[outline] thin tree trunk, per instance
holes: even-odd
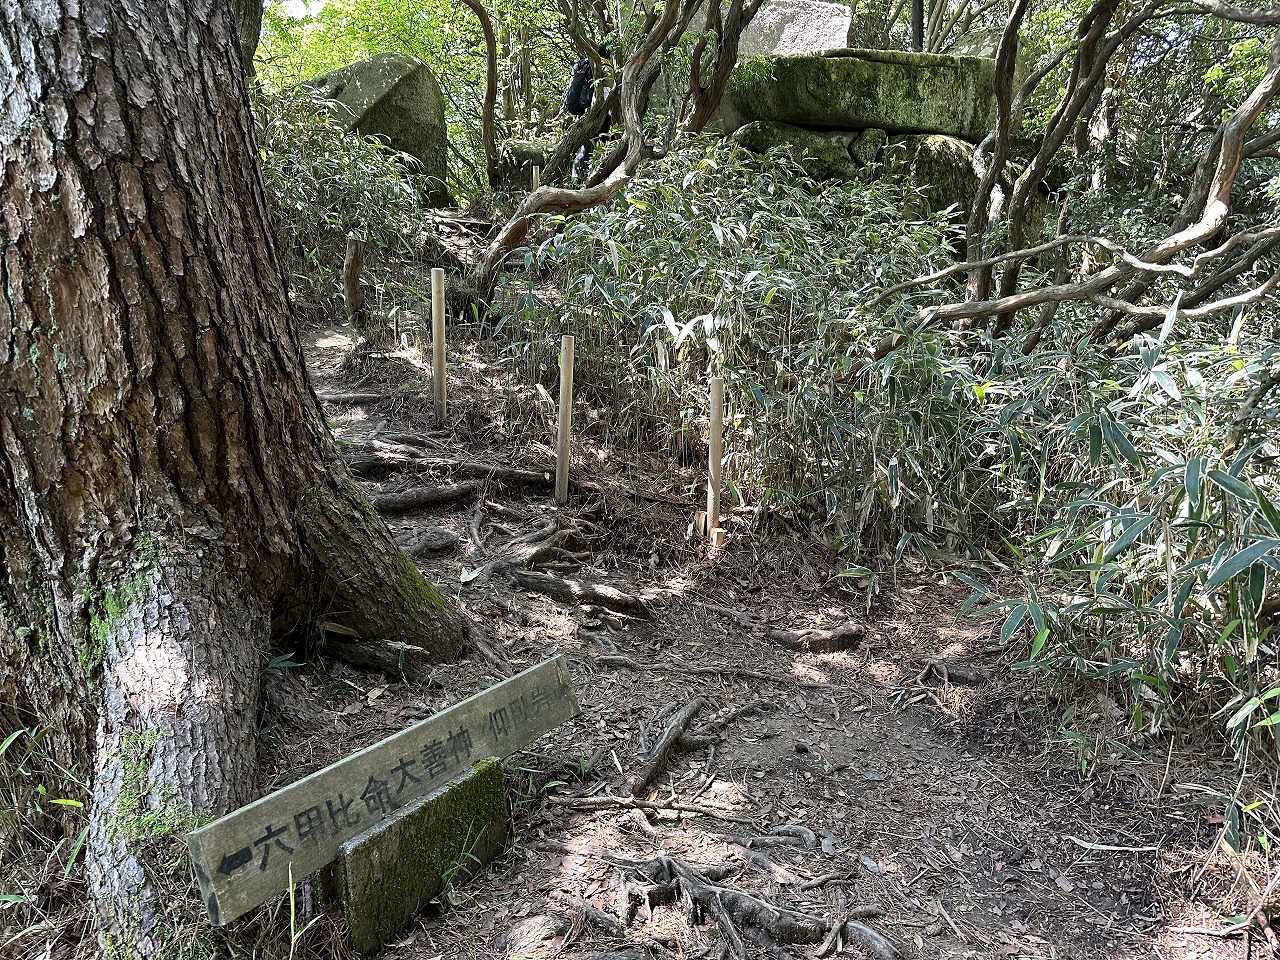
[[[192,934],[191,916],[172,904],[190,886],[185,862],[159,849],[187,828],[251,797],[257,695],[272,632],[325,618],[367,637],[409,641],[445,659],[460,650],[461,622],[395,544],[340,462],[310,386],[267,213],[242,70],[229,10],[220,0],[116,0],[92,15],[70,0],[8,6],[0,21],[0,55],[18,79],[0,92],[0,198],[6,241],[0,266],[0,506],[0,703],[57,729],[57,758],[91,785],[88,883],[100,917],[101,945],[112,956],[156,957]]]
[[[470,8],[480,22],[486,45],[486,83],[482,109],[482,140],[485,153],[487,178],[490,189],[496,189],[502,176],[496,144],[495,115],[498,80],[497,67],[497,40],[493,26],[488,14],[480,0],[462,0],[463,4]]]

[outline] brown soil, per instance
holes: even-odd
[[[658,455],[608,449],[601,411],[575,411],[574,476],[584,484],[561,510],[544,487],[487,482],[479,494],[390,520],[406,546],[434,527],[456,536],[456,549],[421,561],[422,570],[482,628],[494,655],[439,666],[426,684],[365,672],[319,655],[304,665],[272,664],[262,722],[261,786],[267,793],[559,652],[568,657],[583,713],[505,762],[513,812],[512,842],[503,856],[424,912],[383,955],[396,960],[721,957],[725,943],[715,921],[676,904],[642,906],[629,926],[616,930],[618,870],[608,858],[672,858],[716,872],[719,884],[831,922],[867,905],[880,913],[863,921],[909,958],[1240,958],[1273,956],[1275,939],[1260,911],[1248,938],[1230,924],[1270,901],[1275,867],[1253,842],[1243,859],[1222,841],[1229,800],[1242,796],[1220,743],[1198,732],[1134,739],[1116,703],[1082,686],[1053,696],[1041,674],[1015,669],[1019,651],[1000,647],[995,623],[956,618],[970,590],[938,561],[885,564],[877,583],[834,576],[841,566],[799,537],[765,539],[744,509],[728,513],[728,545],[715,553],[688,530],[704,495],[704,476]],[[429,363],[417,348],[345,364],[351,332],[330,330],[308,335],[318,392],[372,392],[384,399],[329,405],[328,416],[340,441],[416,436],[437,456],[552,472],[555,404],[512,366],[497,363],[456,330],[451,332],[450,407],[444,428],[433,425]],[[511,542],[553,519],[576,534],[571,549],[588,557],[572,575],[645,598],[649,621],[561,603],[517,588],[506,575],[472,576]],[[284,896],[229,929],[238,956],[347,959],[340,907],[319,905],[310,882],[301,882],[293,920]],[[637,809],[624,806],[633,780],[674,715],[698,696],[708,701],[696,723],[759,700],[757,710],[728,722],[709,745],[673,754]],[[15,957],[84,957],[93,954],[90,917],[67,888],[58,918],[12,942]],[[797,651],[774,641],[768,632],[850,624],[866,627],[852,647],[825,653]],[[474,478],[402,466],[365,485],[371,494]],[[816,957],[818,945],[747,943],[751,956]],[[49,856],[48,883],[67,887],[61,853]],[[856,940],[832,944],[851,957],[869,957]]]
[[[620,938],[586,904],[617,918],[617,871],[604,852],[637,861],[665,855],[698,867],[733,867],[721,884],[808,914],[833,919],[861,904],[883,911],[865,922],[910,958],[1244,957],[1268,955],[1270,931],[1223,937],[1227,911],[1249,912],[1261,896],[1221,838],[1223,801],[1234,788],[1227,766],[1215,769],[1185,736],[1133,742],[1116,705],[1104,696],[1077,689],[1070,717],[1039,675],[1015,669],[1016,652],[1001,648],[992,623],[955,619],[970,590],[937,562],[886,569],[868,606],[868,583],[833,577],[839,566],[803,544],[758,536],[746,511],[730,514],[728,546],[714,553],[687,530],[703,490],[698,472],[583,441],[575,447],[575,479],[592,482],[560,510],[543,490],[492,484],[481,495],[391,521],[406,545],[428,527],[456,533],[459,549],[421,562],[424,572],[478,622],[509,672],[482,658],[440,667],[426,687],[324,661],[288,671],[273,687],[263,766],[265,790],[297,778],[520,669],[562,652],[570,661],[583,713],[506,762],[515,822],[509,852],[424,915],[385,954],[394,958],[719,957],[723,941],[714,921],[676,905],[643,907]],[[361,384],[335,380],[349,338],[333,330],[313,337],[313,372],[322,391],[384,389],[389,399],[329,410],[340,440],[413,433],[439,444],[440,456],[553,471],[554,405],[464,343],[452,344],[449,421],[438,430],[431,421],[429,365],[411,351],[366,361]],[[590,558],[573,574],[645,598],[652,620],[611,616],[519,590],[504,576],[467,578],[507,544],[551,518],[575,529]],[[675,753],[638,810],[619,804],[673,715],[697,696],[708,700],[702,718],[759,700],[760,710],[733,720],[709,747]],[[797,652],[770,640],[767,628],[831,627],[852,621],[867,627],[856,647],[828,653]],[[399,469],[369,492],[456,481],[448,472]],[[815,957],[817,945],[748,946],[755,956]],[[779,845],[779,826],[812,830],[813,844]],[[855,941],[842,945],[846,956],[867,956]],[[296,736],[311,746],[300,765]]]

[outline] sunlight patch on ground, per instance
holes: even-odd
[[[316,348],[323,350],[346,350],[353,346],[354,342],[352,338],[344,334],[333,331],[328,331],[325,335],[320,337],[315,343]]]
[[[901,668],[896,664],[886,660],[869,660],[864,669],[865,674],[883,684],[890,684],[898,682],[903,676]]]

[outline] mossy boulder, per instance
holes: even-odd
[[[881,129],[894,134],[942,134],[978,142],[995,126],[994,61],[986,58],[869,50],[846,50],[817,55],[759,57],[743,60],[731,75],[721,109],[721,124],[728,133],[752,121],[775,121],[820,130]]]
[[[886,150],[888,174],[902,176],[919,188],[929,210],[936,213],[953,206],[959,214],[968,214],[980,181],[973,165],[974,145],[954,137],[939,135],[892,137]],[[1032,236],[1038,235],[1049,205],[1046,197],[1038,194],[1031,207],[1029,227]],[[1007,194],[1012,191],[1018,170],[1010,164],[1005,170],[1001,185]]]
[[[900,136],[891,138],[888,150],[890,172],[900,175],[920,189],[929,209],[938,212],[952,206],[967,213],[979,183],[972,164],[974,145],[957,138],[941,135],[919,136]]]
[[[382,140],[392,148],[416,159],[421,165],[421,170],[435,185],[426,202],[443,206],[451,201],[445,183],[447,168],[447,135],[443,95],[439,83],[426,65],[416,58],[397,54],[381,54],[306,81],[305,85],[336,106],[335,111],[346,129]]]
[[[556,147],[556,143],[513,139],[501,143],[499,153],[503,187],[510,190],[532,190],[532,171],[535,166],[545,169]]]
[[[860,165],[867,167],[882,161],[888,142],[888,136],[885,130],[878,129],[867,129],[858,134],[849,149],[852,156]]]
[[[743,125],[731,137],[750,152],[764,154],[775,148],[785,148],[808,175],[816,180],[857,179],[861,176],[862,168],[850,151],[859,134],[850,132],[815,132],[779,122],[759,121]]]

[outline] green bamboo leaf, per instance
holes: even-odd
[[[1227,723],[1227,729],[1231,730],[1240,726],[1257,707],[1261,705],[1261,700],[1256,697],[1251,697],[1247,702],[1236,711]]]
[[[1207,475],[1209,480],[1222,489],[1243,502],[1250,503],[1256,503],[1257,499],[1249,485],[1243,481],[1221,470],[1211,470]]]
[[[1017,605],[1012,609],[1001,630],[1001,644],[1007,646],[1011,638],[1018,627],[1027,616],[1029,612],[1027,605],[1023,603]]]
[[[1043,649],[1049,635],[1049,629],[1047,626],[1040,629],[1033,641],[1030,654],[1029,659],[1034,660]]]
[[[1264,515],[1268,525],[1273,533],[1280,535],[1280,508],[1266,494],[1259,490],[1255,490],[1257,504]]]
[[[1177,316],[1183,291],[1180,290],[1175,297],[1166,314],[1159,334],[1157,338],[1157,344],[1162,345],[1166,343],[1169,336],[1173,329]]]
[[[1205,588],[1211,590],[1216,588],[1251,566],[1266,554],[1280,547],[1280,539],[1267,538],[1254,543],[1222,561],[1210,572],[1206,579]]]
[[[0,757],[2,757],[9,747],[22,735],[27,731],[23,728],[19,728],[8,735],[0,746]]]
[[[1156,516],[1149,515],[1130,524],[1116,541],[1105,553],[1102,562],[1110,562],[1127,548],[1156,520]]]
[[[1205,458],[1197,457],[1187,461],[1184,477],[1184,485],[1186,489],[1192,510],[1198,512],[1200,508],[1202,488],[1202,481],[1204,476]]]

